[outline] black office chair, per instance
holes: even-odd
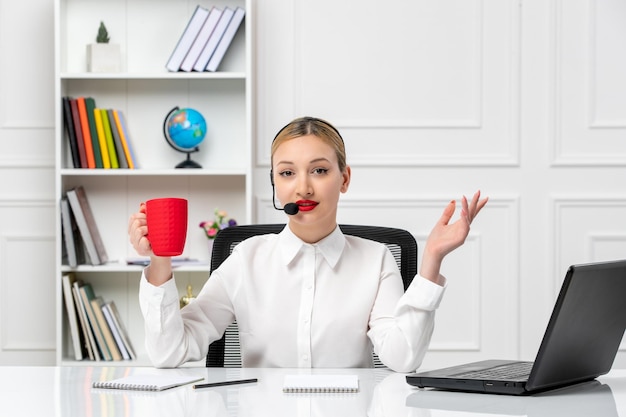
[[[417,273],[417,243],[413,236],[407,230],[386,227],[354,225],[339,225],[344,234],[356,236],[384,243],[390,250],[396,260],[402,277],[404,288],[406,290]],[[244,225],[226,228],[220,231],[216,237],[213,245],[210,269],[212,273],[229,255],[237,244],[250,237],[265,234],[278,233],[286,226],[283,224],[260,224],[256,225]],[[239,345],[239,337],[236,323],[232,323],[226,330],[222,338],[210,344],[206,362],[206,367],[241,367],[241,357]],[[384,367],[377,356],[373,353],[374,367]]]

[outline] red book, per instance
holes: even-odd
[[[79,168],[87,168],[88,166],[87,159],[85,151],[83,135],[82,134],[82,130],[80,122],[80,118],[77,101],[76,99],[71,99],[70,102],[71,107],[75,133],[80,162]]]
[[[87,163],[87,168],[96,168],[93,146],[91,136],[91,132],[88,119],[86,105],[84,97],[78,97],[77,102],[80,119]]]

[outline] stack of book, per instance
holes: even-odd
[[[104,246],[88,200],[84,189],[81,185],[72,189],[68,190],[61,200],[61,219],[63,234],[62,241],[63,239],[64,258],[70,267],[76,267],[80,264],[88,263],[92,265],[100,265],[108,262],[108,256]]]
[[[136,358],[134,350],[116,307],[113,301],[105,302],[102,297],[96,296],[91,285],[76,278],[72,272],[62,277],[64,299],[69,321],[75,360],[112,361],[131,360]]]
[[[136,168],[136,162],[125,118],[121,111],[114,109],[103,109],[96,106],[95,100],[91,97],[80,97],[74,98],[67,96],[62,98],[65,131],[69,142],[73,168],[123,168],[132,169]]]
[[[195,10],[168,61],[166,65],[167,70],[171,72],[183,71],[188,72],[194,71],[199,72],[216,72],[235,35],[240,27],[245,15],[245,10],[240,7],[233,9],[229,7],[222,9],[215,7],[208,9],[198,5]]]

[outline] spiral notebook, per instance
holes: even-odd
[[[359,383],[357,375],[303,375],[297,374],[295,375],[286,375],[284,381],[283,388],[283,392],[288,393],[351,393],[359,391]]]
[[[112,389],[127,390],[150,391],[160,391],[199,381],[205,378],[192,375],[172,375],[160,374],[158,375],[132,375],[108,381],[94,381],[92,387],[98,389]]]

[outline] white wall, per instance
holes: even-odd
[[[285,221],[272,207],[268,179],[270,142],[276,131],[292,118],[307,114],[329,119],[343,132],[353,170],[353,183],[341,203],[340,222],[369,223],[407,228],[422,244],[447,201],[480,190],[492,200],[474,223],[467,244],[448,258],[443,269],[449,280],[426,367],[489,357],[514,357],[533,359],[567,265],[574,263],[626,257],[626,141],[622,140],[626,126],[626,60],[621,52],[626,34],[626,0],[445,0],[333,1],[299,2],[275,0],[256,3],[256,157],[254,193],[256,222]],[[54,364],[54,292],[53,109],[53,9],[51,0],[31,0],[27,2],[0,2],[0,349],[0,363]],[[626,365],[623,351],[618,362]]]
[[[294,116],[311,115],[329,119],[344,133],[354,180],[341,205],[340,222],[371,223],[407,228],[422,244],[447,201],[481,190],[491,201],[475,222],[466,245],[448,258],[443,268],[450,284],[438,315],[434,338],[425,366],[435,366],[490,357],[516,357],[533,360],[567,266],[573,263],[626,257],[626,168],[626,143],[623,139],[626,125],[626,61],[619,51],[626,35],[626,1],[463,0],[425,1],[390,0],[293,2],[286,0],[262,3],[257,14],[257,161],[256,208],[259,221],[282,220],[272,208],[267,180],[270,143],[276,131]]]

